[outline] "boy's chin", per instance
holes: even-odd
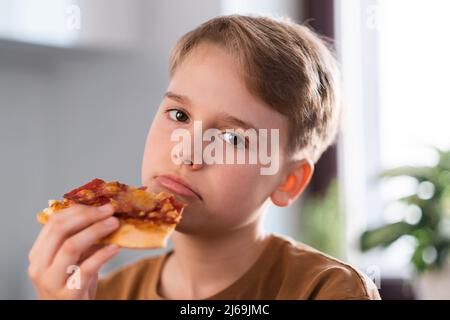
[[[218,226],[212,225],[204,215],[203,217],[197,216],[193,216],[188,212],[184,212],[181,220],[178,224],[175,229],[175,233],[178,233],[186,235],[206,236],[209,237],[216,235],[223,232],[223,226]],[[201,221],[196,220],[201,218]]]
[[[183,217],[176,227],[175,229],[175,233],[179,233],[189,235],[198,235],[203,234],[207,231],[207,227],[194,222],[190,220],[189,214],[183,214]]]
[[[202,237],[207,238],[220,238],[224,236],[229,234],[238,229],[245,228],[247,224],[232,224],[229,222],[210,221],[214,218],[203,216],[196,216],[195,218],[201,219],[201,222],[188,215],[184,215],[179,224],[175,227],[174,233],[182,234],[185,235]]]

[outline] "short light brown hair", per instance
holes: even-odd
[[[329,145],[333,143],[338,129],[340,114],[340,100],[339,95],[340,77],[335,59],[328,43],[308,28],[285,19],[281,20],[262,16],[230,15],[211,19],[183,36],[175,45],[171,52],[169,69],[171,77],[182,60],[199,44],[205,42],[216,44],[237,58],[248,90],[278,112],[286,116],[289,123],[289,139],[287,147],[288,153],[298,154],[302,150],[315,163]]]

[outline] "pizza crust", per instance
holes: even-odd
[[[170,234],[175,228],[176,224],[172,224],[158,223],[150,221],[142,221],[131,219],[119,219],[120,225],[113,233],[100,241],[103,244],[116,244],[121,247],[140,249],[143,248],[158,248],[165,247]]]

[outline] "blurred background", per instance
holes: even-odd
[[[308,25],[334,42],[342,70],[346,108],[338,142],[326,152],[317,165],[313,180],[305,195],[289,208],[271,207],[265,221],[267,230],[286,234],[357,266],[377,284],[384,299],[450,299],[450,146],[448,78],[450,74],[450,0],[363,0],[359,1],[331,0],[190,0],[145,1],[141,0],[0,0],[0,197],[3,205],[0,238],[0,299],[31,299],[35,297],[32,285],[27,276],[27,254],[40,229],[34,215],[46,206],[48,199],[61,198],[63,192],[97,177],[139,185],[141,161],[146,134],[168,81],[168,54],[171,47],[181,35],[207,20],[221,14],[248,13],[287,17]],[[119,266],[156,252],[124,250],[102,270],[107,272]]]

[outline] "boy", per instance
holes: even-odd
[[[176,193],[187,204],[181,221],[173,235],[173,250],[161,256],[147,258],[120,269],[98,282],[97,275],[100,267],[118,252],[117,246],[97,247],[94,243],[118,227],[109,205],[99,208],[74,206],[54,216],[42,230],[31,251],[29,273],[41,298],[134,299],[379,299],[378,291],[370,280],[351,266],[286,237],[263,233],[261,222],[268,205],[287,206],[297,199],[309,182],[313,172],[313,165],[335,138],[340,115],[339,76],[335,60],[323,42],[307,28],[287,21],[278,21],[270,18],[233,15],[212,19],[182,37],[172,51],[170,61],[170,83],[153,121],[146,143],[142,169],[142,184],[156,192],[166,190]],[[248,156],[256,152],[239,130],[252,129],[256,132],[271,131],[271,151],[276,154],[276,171],[262,175],[265,162],[247,163],[205,164],[197,148],[175,148],[173,133],[183,129],[195,137],[195,128],[200,120],[203,129],[217,129],[215,143],[242,151]],[[78,265],[82,281],[79,290],[69,290],[66,285],[68,276],[66,270],[69,265]],[[261,135],[257,146],[262,146],[265,142]]]

